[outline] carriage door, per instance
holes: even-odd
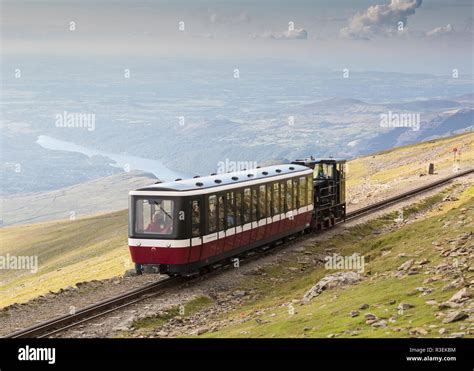
[[[188,257],[188,262],[194,262],[199,260],[201,253],[202,244],[203,220],[204,213],[203,206],[202,197],[197,197],[189,200],[190,207],[189,207],[191,218],[191,223],[188,224],[190,228],[188,235],[190,236],[190,245]]]

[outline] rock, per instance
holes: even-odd
[[[446,329],[444,328],[440,328],[442,329],[439,329],[438,333],[441,335],[444,335],[446,333]]]
[[[404,310],[409,309],[415,307],[413,304],[405,303],[400,303],[398,307],[396,308],[399,310]]]
[[[429,300],[425,302],[427,303],[425,304],[432,305],[436,305],[438,304],[436,300]]]
[[[441,310],[450,309],[454,309],[460,306],[460,304],[452,302],[443,302],[438,305],[438,308]]]
[[[127,331],[131,328],[135,318],[134,316],[129,316],[131,317],[128,317],[124,320],[115,325],[112,329],[114,331]]]
[[[360,310],[364,310],[369,308],[369,305],[367,304],[362,304],[359,308]]]
[[[206,327],[202,327],[200,328],[196,331],[196,335],[198,335],[198,336],[203,334],[209,332],[209,329]]]
[[[449,302],[454,302],[458,303],[466,300],[470,298],[471,296],[471,294],[466,287],[465,287],[452,296],[448,301]]]
[[[387,327],[387,321],[385,320],[380,320],[378,321],[377,321],[371,324],[372,327],[379,328],[383,328]]]
[[[124,277],[136,277],[137,275],[137,274],[135,269],[132,269],[128,270],[124,273]]]
[[[329,334],[328,333],[327,338],[333,338],[337,335],[333,334]]]
[[[417,328],[410,329],[409,332],[410,335],[427,335],[428,333],[429,332],[425,329],[421,327],[417,327]]]
[[[347,285],[355,284],[361,280],[360,275],[355,272],[350,271],[346,272],[340,272],[323,277],[320,281],[315,284],[311,289],[306,292],[303,298],[303,302],[308,302],[313,298],[321,294],[324,290]]]
[[[397,301],[393,299],[389,301],[388,304],[391,305],[395,304],[396,302]]]
[[[364,318],[366,319],[364,320],[377,320],[377,318],[374,314],[370,313],[366,313],[368,314],[365,314]]]
[[[458,332],[456,333],[452,333],[450,337],[455,338],[462,338],[467,334],[464,332]]]
[[[468,314],[462,311],[453,311],[448,313],[447,314],[445,318],[444,318],[442,322],[445,323],[450,323],[463,320],[470,316]]]
[[[246,294],[246,291],[242,290],[237,290],[233,292],[233,296],[238,297],[242,297],[246,296],[247,292]]]
[[[355,310],[353,310],[350,312],[350,316],[353,317],[355,317],[359,315],[359,311]]]
[[[402,271],[406,271],[410,269],[413,265],[414,263],[414,259],[409,259],[404,263],[399,266],[397,270]]]

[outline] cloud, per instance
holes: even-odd
[[[340,37],[356,39],[369,39],[375,36],[389,36],[398,33],[398,25],[401,21],[404,27],[406,26],[408,17],[415,14],[416,9],[421,6],[423,0],[391,0],[390,4],[378,5],[370,6],[365,12],[355,14],[350,21],[348,25],[340,30]]]
[[[454,33],[454,28],[450,25],[452,24],[449,24],[445,26],[438,27],[432,30],[427,32],[426,35],[428,37],[436,37]]]
[[[267,38],[279,40],[303,40],[308,38],[308,34],[306,30],[301,28],[302,29],[297,29],[289,30],[282,32],[276,32],[268,31],[263,34],[263,38]],[[253,37],[256,38],[255,34]]]
[[[249,15],[245,12],[242,12],[236,15],[227,15],[219,14],[214,12],[209,15],[209,20],[211,24],[237,24],[250,23],[251,19]]]

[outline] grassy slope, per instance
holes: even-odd
[[[72,221],[58,222],[50,222],[2,228],[1,233],[0,255],[4,256],[8,253],[12,255],[25,256],[38,255],[39,271],[34,274],[29,271],[21,270],[0,270],[0,279],[1,285],[0,306],[4,306],[14,302],[23,302],[52,290],[56,291],[79,282],[107,278],[122,274],[131,267],[127,245],[127,211],[121,211]]]
[[[122,274],[131,267],[127,243],[127,210],[113,213],[81,218],[71,221],[45,222],[27,225],[0,228],[0,256],[11,255],[39,255],[39,271],[33,275],[28,271],[0,270],[0,307],[16,302],[24,302],[43,294],[73,285],[78,282],[108,278]],[[407,156],[411,159],[426,151],[426,147],[438,148],[436,143],[439,143],[440,152],[445,152],[455,145],[463,149],[465,159],[474,157],[472,144],[474,140],[474,134],[467,134],[433,142],[405,147],[384,152],[374,159],[368,157],[350,162],[349,184],[360,183],[367,175],[364,169],[364,162],[371,160],[381,164],[387,162],[392,158]],[[391,170],[399,175],[403,173],[399,170]],[[347,190],[350,194],[350,185]]]
[[[461,155],[458,159],[461,168],[471,167],[474,166],[474,133],[468,133],[445,138],[396,148],[353,160],[349,162],[348,171],[348,179],[347,184],[348,188],[359,184],[368,179],[375,182],[387,182],[401,179],[399,178],[414,175],[418,176],[421,173],[426,173],[428,168],[428,163],[435,163],[435,171],[450,170],[453,164],[453,156],[452,149],[455,147],[461,151]],[[370,163],[377,164],[383,164],[383,168],[375,172],[371,171]]]
[[[295,314],[291,316],[288,309],[293,300],[301,300],[305,292],[324,276],[336,272],[327,270],[322,266],[300,273],[288,272],[288,261],[296,261],[297,256],[286,257],[283,263],[265,270],[266,275],[249,278],[243,285],[243,289],[257,288],[263,295],[258,301],[250,301],[226,317],[237,319],[234,323],[216,332],[202,335],[208,337],[324,337],[329,335],[363,337],[410,337],[409,329],[419,327],[426,329],[429,337],[438,336],[438,330],[443,327],[449,332],[459,332],[459,327],[467,322],[444,324],[434,315],[439,311],[436,306],[427,305],[426,301],[432,299],[442,303],[460,289],[441,291],[442,287],[453,280],[423,283],[430,276],[422,273],[399,278],[391,276],[399,266],[411,257],[398,257],[400,253],[417,255],[416,261],[426,257],[429,261],[424,271],[441,263],[443,258],[432,243],[436,241],[446,245],[445,238],[454,238],[465,232],[472,232],[472,216],[470,223],[458,224],[462,206],[474,209],[474,186],[471,186],[456,203],[449,203],[429,214],[427,218],[388,233],[374,236],[372,232],[393,223],[393,215],[351,229],[351,233],[341,234],[327,241],[305,247],[307,251],[320,252],[329,247],[336,248],[339,253],[346,256],[357,252],[365,256],[366,270],[371,272],[372,278],[355,285],[325,291],[305,305],[294,304]],[[381,318],[395,317],[396,321],[385,328],[374,328],[364,323],[365,313],[372,313]],[[411,210],[405,210],[405,216],[439,201],[444,195],[440,194]],[[416,305],[401,315],[396,308],[402,302]],[[429,287],[434,291],[427,295],[413,294],[416,287]],[[356,310],[363,304],[369,304],[369,308],[361,311],[359,316],[352,318],[349,314],[352,310]],[[467,282],[474,277],[473,272],[466,274]],[[452,222],[449,228],[441,228],[448,221]],[[269,323],[257,324],[257,318]],[[396,304],[389,304],[391,300],[396,300]],[[452,258],[447,261],[452,263]]]

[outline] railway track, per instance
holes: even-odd
[[[169,288],[196,280],[196,278],[168,277],[159,281],[89,306],[79,310],[74,313],[57,317],[51,320],[26,328],[5,336],[5,338],[43,338],[51,336],[119,309],[126,307],[150,297],[157,296],[165,292]],[[346,215],[346,221],[354,220],[360,217],[385,208],[415,196],[447,184],[456,179],[474,173],[474,168],[455,174],[424,186],[420,187],[353,211]],[[267,250],[264,252],[274,251],[274,249]],[[200,277],[209,276],[207,274]],[[257,258],[262,257],[259,254]]]

